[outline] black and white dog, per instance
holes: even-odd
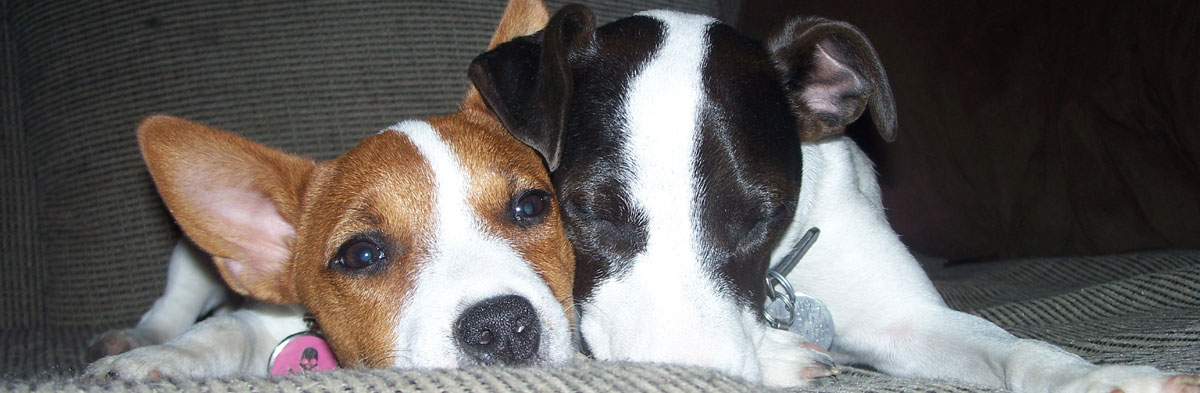
[[[807,229],[819,226],[823,235],[787,278],[798,290],[825,301],[836,331],[829,352],[838,363],[867,365],[893,375],[956,379],[1025,392],[1196,392],[1196,376],[1170,376],[1150,367],[1094,365],[1049,343],[1017,338],[984,319],[949,309],[886,221],[871,161],[842,131],[867,108],[884,139],[892,139],[897,122],[889,84],[874,50],[861,32],[845,23],[812,18],[793,20],[763,45],[710,18],[667,11],[650,11],[597,27],[589,10],[573,4],[556,13],[543,33],[507,43],[477,58],[471,68],[472,80],[511,133],[540,152],[549,167],[577,260],[575,295],[583,344],[597,359],[665,362],[707,366],[770,385],[793,386],[830,373],[826,354],[790,332],[769,327],[762,314],[767,295],[763,280],[769,267],[780,262]]]

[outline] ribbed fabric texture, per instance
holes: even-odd
[[[21,101],[19,84],[16,78],[16,50],[7,11],[10,3],[6,0],[0,0],[0,329],[13,327],[38,325],[43,314],[28,312],[41,309],[44,277],[36,250],[36,235],[35,214],[36,198],[33,163],[29,154],[21,119]]]
[[[724,375],[691,368],[671,366],[651,367],[625,364],[588,362],[577,366],[554,370],[523,368],[427,371],[367,370],[345,370],[308,376],[273,379],[257,379],[164,381],[145,383],[124,383],[90,384],[73,381],[63,381],[18,385],[12,384],[0,386],[13,391],[210,391],[233,392],[517,392],[673,392],[748,392],[759,391],[755,387]]]
[[[518,368],[420,371],[404,370],[343,370],[307,376],[266,379],[257,378],[243,379],[168,380],[138,383],[118,382],[95,384],[77,380],[46,381],[29,383],[16,382],[0,383],[0,389],[15,392],[93,392],[165,392],[169,391],[254,392],[488,392],[506,393],[515,392],[641,393],[786,392],[749,384],[722,374],[706,370],[681,366],[616,363],[585,362],[558,369],[540,369]],[[859,369],[845,369],[837,380],[824,382],[810,387],[789,390],[793,392],[861,393],[907,393],[911,392],[968,393],[1002,392],[997,390],[940,381],[894,378]]]
[[[1162,251],[1118,256],[1026,260],[992,273],[978,275],[966,280],[939,285],[949,305],[980,315],[1004,327],[1017,336],[1040,339],[1056,343],[1097,363],[1131,363],[1153,364],[1163,369],[1195,373],[1200,367],[1200,251]]]

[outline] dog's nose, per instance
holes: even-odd
[[[541,329],[537,314],[530,302],[523,297],[515,295],[507,295],[492,298],[479,302],[463,312],[455,324],[456,337],[463,352],[483,364],[495,364],[514,365],[529,364],[535,357],[539,347]]]

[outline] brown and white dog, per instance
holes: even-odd
[[[90,364],[87,374],[101,378],[201,377],[266,374],[274,346],[290,334],[304,331],[303,313],[312,313],[343,367],[454,367],[480,364],[557,364],[573,358],[567,309],[572,303],[573,255],[563,230],[550,180],[537,154],[507,133],[472,87],[456,114],[401,122],[370,137],[336,159],[318,163],[283,153],[205,125],[166,116],[149,116],[137,129],[144,158],[161,196],[183,230],[203,253],[181,242],[171,259],[166,291],[134,329],[106,333],[93,347],[99,354],[114,354]],[[548,16],[539,1],[511,1],[489,47],[543,28]],[[246,306],[192,323],[226,301],[226,288],[202,265],[214,261],[224,282],[237,293],[254,300]]]

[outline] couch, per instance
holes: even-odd
[[[0,346],[0,391],[561,391],[630,392],[762,391],[766,389],[713,371],[679,366],[580,361],[558,368],[485,368],[461,370],[347,370],[282,378],[247,378],[96,383],[78,378],[88,338],[105,330],[132,325],[162,291],[169,250],[181,234],[157,196],[138,153],[133,128],[146,114],[165,113],[204,122],[288,151],[320,159],[330,158],[372,133],[399,120],[450,112],[467,86],[466,65],[485,45],[504,4],[501,0],[423,1],[354,0],[334,2],[60,1],[0,0]],[[1200,252],[1186,248],[1089,256],[1015,259],[957,266],[933,257],[926,267],[951,306],[986,317],[1018,335],[1048,340],[1098,363],[1145,363],[1169,370],[1196,373],[1200,367]],[[867,369],[845,366],[836,380],[798,391],[865,392],[982,392],[990,389],[954,382],[888,377]],[[735,22],[744,11],[740,2],[668,0],[587,0],[604,22],[646,8],[666,7],[714,15]],[[553,10],[564,2],[549,1]]]

